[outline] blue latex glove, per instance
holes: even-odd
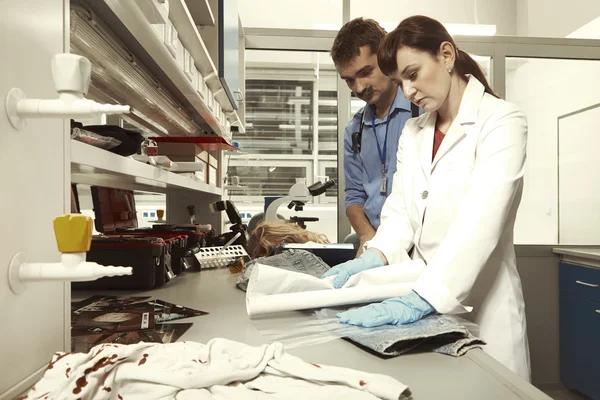
[[[418,321],[425,316],[436,311],[435,309],[415,292],[411,291],[408,295],[383,301],[382,303],[374,304],[336,314],[340,318],[340,322],[353,325],[357,325],[365,327],[373,327],[388,324],[406,324]]]
[[[335,289],[342,287],[351,276],[365,270],[383,266],[384,262],[378,253],[372,250],[365,250],[358,258],[336,265],[322,275],[321,279],[331,276],[335,276],[333,283]]]

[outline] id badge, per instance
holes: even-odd
[[[382,172],[382,177],[380,189],[380,194],[385,195],[387,195],[387,172]]]

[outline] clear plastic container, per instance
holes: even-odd
[[[110,137],[103,136],[77,127],[71,130],[71,138],[90,145],[107,150],[113,149],[123,143],[120,140]]]

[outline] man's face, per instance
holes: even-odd
[[[344,65],[335,65],[341,77],[356,96],[369,104],[376,104],[384,94],[388,93],[392,88],[393,84],[390,78],[383,74],[379,68],[377,61],[377,55],[371,52],[369,46],[364,46],[360,48],[360,54]]]

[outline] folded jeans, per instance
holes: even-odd
[[[251,274],[254,267],[257,263],[280,268],[285,270],[307,274],[314,277],[319,277],[331,268],[317,256],[311,252],[299,249],[287,249],[276,255],[256,259],[246,264],[244,270],[239,276],[236,285],[239,289],[246,291]]]
[[[465,326],[473,323],[454,316],[434,314],[412,323],[401,325],[385,325],[373,328],[363,328],[360,333],[347,335],[348,339],[381,355],[390,357],[397,356],[417,348],[424,351],[431,351],[452,356],[461,356],[471,349],[480,347],[486,343],[472,334]],[[336,318],[337,313],[349,309],[345,307],[336,307],[334,308],[327,308],[316,311],[317,318],[322,319]]]

